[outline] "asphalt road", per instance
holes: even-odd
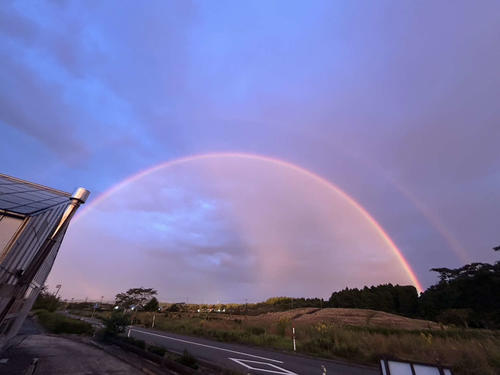
[[[195,357],[218,365],[222,367],[236,370],[246,374],[262,374],[303,375],[378,375],[379,371],[375,368],[353,365],[340,362],[272,351],[267,349],[263,349],[236,344],[224,343],[206,339],[169,333],[151,329],[130,327],[130,336],[157,345],[165,347],[169,351],[181,353],[186,349]]]

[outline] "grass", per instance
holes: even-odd
[[[64,333],[69,334],[76,334],[89,335],[93,334],[93,328],[89,323],[75,319],[64,316],[60,314],[54,312],[50,312],[46,310],[36,310],[35,313],[38,319],[38,322],[47,330],[52,333],[60,334]]]
[[[492,375],[500,373],[500,331],[450,328],[445,327],[429,329],[406,329],[364,325],[355,326],[329,322],[322,322],[311,324],[301,324],[298,320],[295,324],[297,331],[297,352],[328,358],[339,358],[366,364],[376,364],[381,356],[395,357],[400,359],[444,364],[451,366],[457,375],[463,374]],[[155,328],[162,330],[210,338],[226,342],[235,342],[292,351],[291,329],[293,320],[283,319],[276,321],[246,319],[240,316],[236,319],[219,318],[217,314],[201,316],[177,313],[166,316],[157,315]],[[150,318],[147,313],[139,313],[138,317],[146,326],[150,326]]]
[[[181,357],[177,359],[178,362],[186,366],[190,367],[194,369],[198,369],[198,362],[195,357],[194,357],[185,349]]]
[[[412,320],[390,314],[353,309],[325,309],[312,314],[306,309],[298,309],[292,311],[254,316],[234,315],[211,313],[179,313],[156,314],[155,328],[166,331],[205,337],[224,342],[234,342],[266,347],[282,350],[292,351],[291,329],[293,323],[297,332],[297,352],[326,358],[341,359],[366,364],[376,364],[381,356],[394,357],[400,359],[443,364],[451,366],[455,374],[492,375],[500,373],[500,331],[456,328],[447,327],[431,322]],[[138,323],[151,328],[152,313],[140,312],[136,316]]]

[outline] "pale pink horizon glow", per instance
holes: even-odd
[[[369,220],[342,195],[299,171],[257,159],[225,158],[206,158],[159,169],[127,184],[99,203],[73,223],[48,281],[49,285],[62,282],[64,298],[98,298],[102,295],[111,300],[116,293],[135,286],[146,286],[158,289],[162,300],[189,300],[193,302],[241,302],[245,299],[259,300],[278,295],[328,298],[331,292],[346,287],[358,287],[383,283],[412,284],[411,279],[393,250]]]

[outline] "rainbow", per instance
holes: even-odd
[[[198,154],[163,162],[132,175],[113,186],[101,194],[89,204],[75,217],[74,222],[82,217],[101,202],[105,200],[129,184],[139,180],[144,177],[162,169],[181,164],[197,160],[221,158],[234,158],[256,160],[266,162],[298,172],[312,179],[322,185],[338,194],[343,198],[366,219],[389,247],[396,257],[413,284],[419,293],[423,292],[423,288],[415,273],[406,259],[390,237],[376,220],[369,214],[365,208],[337,186],[326,179],[302,167],[292,163],[271,157],[247,153],[225,152],[220,153],[214,153]]]
[[[466,263],[471,263],[471,259],[464,247],[460,243],[450,232],[440,218],[436,215],[423,203],[414,196],[410,191],[400,184],[398,184],[391,180],[393,184],[407,199],[411,201],[414,205],[430,223],[433,227],[445,240],[450,248],[460,260]]]
[[[437,215],[413,193],[399,181],[386,172],[386,170],[372,160],[357,152],[353,152],[353,150],[344,148],[341,144],[336,143],[336,148],[341,150],[346,155],[361,162],[386,180],[401,193],[404,197],[410,201],[413,205],[431,225],[436,232],[444,239],[450,249],[454,252],[458,259],[466,263],[471,263],[471,259],[467,252],[454,235],[450,231],[438,215]]]

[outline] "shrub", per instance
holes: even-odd
[[[146,348],[146,344],[145,341],[131,337],[124,337],[123,340],[128,343],[137,347],[144,350]]]
[[[79,320],[67,317],[60,314],[51,312],[44,310],[40,310],[36,312],[38,320],[47,330],[53,333],[59,334],[63,333],[72,334],[80,334],[91,335],[93,332],[93,328],[89,323]]]
[[[156,354],[160,356],[162,356],[164,355],[166,351],[163,347],[152,345],[150,346],[148,346],[147,349],[150,352]]]
[[[60,303],[60,298],[48,292],[47,291],[45,287],[43,287],[34,303],[33,308],[34,310],[41,309],[46,310],[50,312],[54,312],[56,310]]]
[[[176,360],[180,363],[191,368],[196,369],[199,367],[196,358],[193,356],[185,349],[182,356],[178,359]]]
[[[456,326],[463,327],[468,327],[468,322],[470,321],[473,314],[473,309],[447,309],[438,314],[436,318],[439,322],[446,324],[452,324]]]
[[[265,333],[265,329],[261,327],[251,326],[253,327],[247,327],[246,330],[249,333],[255,335],[261,335]]]
[[[167,310],[167,311],[172,312],[179,312],[180,310],[180,308],[178,304],[175,303],[171,305]]]
[[[125,328],[130,324],[130,317],[121,313],[117,312],[113,312],[109,319],[104,319],[105,333],[112,336],[125,332]]]
[[[277,332],[280,336],[284,337],[288,326],[290,321],[290,319],[285,317],[281,317],[283,318],[280,318],[277,324]]]

